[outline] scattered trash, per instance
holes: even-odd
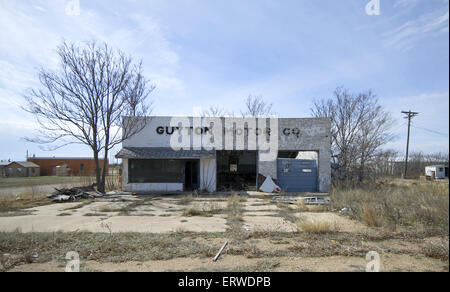
[[[305,204],[310,205],[325,205],[329,204],[329,199],[324,197],[305,197],[301,199],[304,200]]]
[[[347,215],[351,215],[353,214],[353,210],[350,208],[345,207],[343,208],[339,211],[339,214]]]
[[[260,189],[262,192],[271,193],[275,192],[278,193],[281,191],[281,188],[275,184],[270,176],[267,176],[266,180],[264,182],[260,187]]]
[[[324,205],[329,204],[329,200],[328,198],[320,197],[305,197],[285,196],[274,196],[271,201],[271,203],[278,203],[280,202],[292,204],[302,201],[307,205]]]
[[[248,226],[243,226],[243,229],[247,231],[251,230],[250,229],[250,227]]]
[[[271,201],[271,203],[276,203],[280,202],[287,203],[294,203],[298,202],[301,198],[300,197],[288,196],[274,196]]]
[[[217,254],[213,259],[214,262],[217,261],[221,254],[223,250],[224,250],[228,243],[228,241],[226,241]]]
[[[63,189],[59,189],[55,188],[56,191],[46,197],[54,199],[52,200],[54,201],[62,202],[73,201],[71,202],[81,199],[87,199],[101,197],[104,195],[94,189],[94,186],[88,186],[86,187],[76,187],[68,189],[64,188]]]

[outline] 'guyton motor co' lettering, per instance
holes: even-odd
[[[289,129],[291,128],[284,128],[282,132],[285,136],[294,135],[298,138],[300,135],[300,130],[297,128]]]
[[[157,134],[162,135],[164,134],[169,135],[173,135],[176,130],[180,132],[185,128],[190,136],[192,132],[198,135],[203,135],[210,131],[209,127],[166,127],[160,126],[156,128]],[[292,134],[298,138],[300,135],[300,130],[297,128],[286,128],[281,131],[285,136],[289,136]],[[247,135],[250,128],[238,129],[225,129],[225,127],[223,131],[226,135],[227,132],[233,132],[237,135],[241,135],[245,132]],[[264,131],[260,128],[256,128],[255,133],[258,137]],[[270,128],[265,128],[266,132],[269,136],[271,131]]]

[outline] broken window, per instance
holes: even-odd
[[[255,189],[256,184],[257,160],[257,151],[217,151],[217,186],[218,190],[227,190],[231,189],[236,190],[248,190]]]
[[[178,183],[182,182],[182,161],[176,160],[170,160],[148,159],[137,160],[131,159],[133,160],[129,160],[129,183]]]

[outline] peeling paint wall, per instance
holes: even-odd
[[[331,123],[329,119],[321,118],[315,118],[297,119],[294,118],[290,119],[279,119],[279,129],[280,133],[279,138],[279,150],[282,151],[316,151],[318,154],[318,172],[319,192],[328,192],[331,182]],[[299,129],[299,134],[294,134],[284,135],[283,132],[287,129]],[[276,163],[275,166],[275,178],[276,176]]]

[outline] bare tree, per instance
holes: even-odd
[[[229,113],[226,109],[211,105],[208,110],[203,110],[202,115],[202,117],[221,117],[230,116],[234,116],[234,113],[230,112]]]
[[[26,140],[41,144],[51,145],[47,149],[55,149],[72,144],[82,144],[87,145],[92,149],[96,168],[97,190],[104,192],[108,153],[113,147],[142,130],[147,122],[146,116],[151,112],[151,103],[147,103],[147,97],[154,88],[143,75],[141,62],[134,64],[132,58],[127,56],[122,51],[114,51],[105,44],[98,46],[93,42],[81,45],[63,42],[57,49],[60,60],[60,69],[52,71],[42,68],[39,72],[39,77],[42,87],[38,89],[30,89],[25,95],[26,104],[23,109],[33,114],[39,125],[38,135],[33,138],[26,138]],[[126,116],[143,117],[135,119],[121,119]],[[103,153],[103,166],[99,162],[99,155]]]
[[[377,157],[380,152],[381,147],[394,137],[388,131],[392,124],[392,120],[389,114],[379,105],[376,97],[371,90],[355,95],[349,93],[344,87],[339,87],[335,90],[333,98],[315,101],[312,109],[311,109],[313,116],[330,118],[332,126],[331,128],[332,144],[332,157],[334,164],[346,180],[356,174],[359,180],[362,180]]]
[[[398,166],[400,162],[399,160],[400,154],[398,151],[391,149],[386,149],[388,150],[379,151],[377,155],[376,156],[374,163],[374,167],[377,174],[393,176],[397,176],[397,172]]]
[[[243,112],[241,111],[242,116],[262,117],[266,117],[272,114],[273,114],[272,107],[274,105],[265,102],[261,96],[255,96],[249,95],[245,102],[246,111]]]

